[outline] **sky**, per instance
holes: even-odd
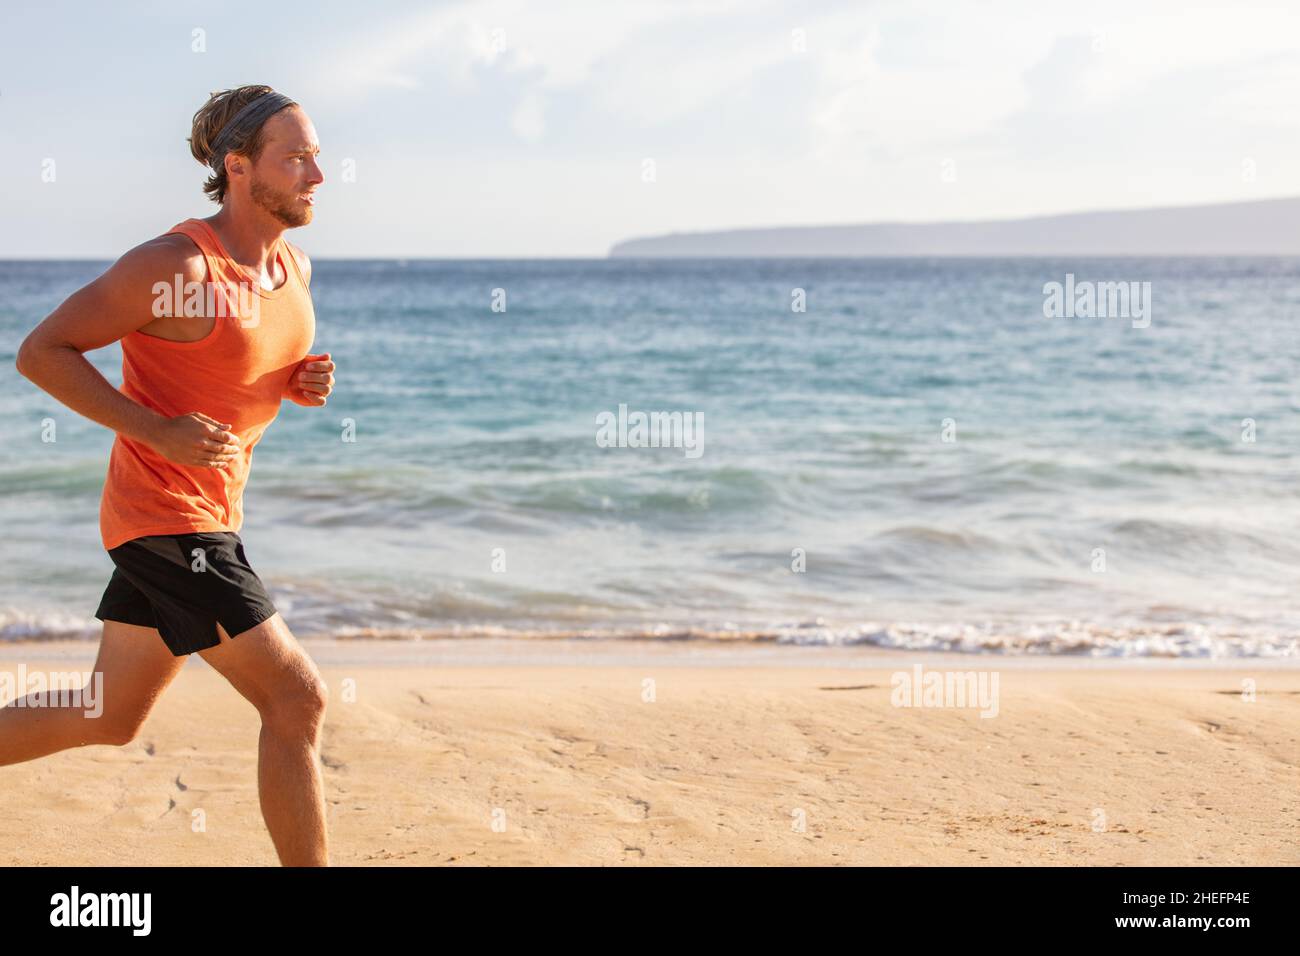
[[[185,144],[193,114],[213,90],[266,82],[301,103],[319,132],[323,173],[313,223],[291,234],[310,255],[326,257],[603,257],[614,242],[638,236],[755,226],[963,220],[1300,196],[1300,4],[1109,2],[654,2],[636,0],[367,3],[326,1],[309,4],[145,2],[6,4],[0,35],[0,258],[111,258],[187,218],[217,211],[200,190],[205,174]]]

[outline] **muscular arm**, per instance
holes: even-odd
[[[175,240],[182,237],[161,237],[131,249],[95,280],[71,295],[28,335],[18,351],[16,366],[20,373],[74,411],[120,434],[148,443],[165,416],[130,399],[112,386],[82,353],[101,348],[154,321],[152,287],[156,281],[169,281],[178,272],[188,281],[203,281],[204,274],[201,255],[194,264],[188,251]]]
[[[19,372],[72,410],[120,434],[142,442],[174,462],[224,467],[236,450],[236,438],[202,413],[193,412],[170,418],[132,400],[117,389],[83,356],[84,352],[103,347],[156,320],[153,310],[155,282],[173,283],[178,273],[184,282],[202,282],[207,274],[202,255],[184,236],[163,236],[131,249],[98,278],[69,297],[27,336],[18,350],[16,365]]]

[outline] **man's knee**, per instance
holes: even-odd
[[[96,717],[87,716],[83,718],[86,726],[83,736],[84,743],[114,746],[125,746],[136,740],[144,724],[146,715],[142,714],[115,714],[109,710]]]
[[[260,624],[232,639],[221,628],[222,644],[198,653],[220,671],[258,710],[264,726],[280,733],[314,736],[321,723],[328,700],[328,690],[314,663],[300,647],[278,612]]]
[[[320,727],[328,702],[329,694],[327,685],[313,667],[308,667],[280,682],[272,696],[261,709],[264,723],[276,729],[291,733],[313,733]]]

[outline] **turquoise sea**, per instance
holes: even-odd
[[[241,534],[252,562],[298,636],[567,636],[853,644],[995,653],[1145,656],[1300,656],[1300,391],[1297,387],[1300,259],[987,259],[315,261],[316,347],[337,361],[337,390],[323,409],[286,405],[255,453]],[[0,262],[0,638],[99,636],[92,612],[113,567],[98,540],[98,500],[113,435],[62,406],[15,372],[14,353],[28,330],[108,262]],[[1150,282],[1150,325],[1138,329],[1125,317],[1045,317],[1045,283],[1075,280]],[[597,440],[601,414],[677,412],[700,424],[698,456],[681,447],[621,447]],[[121,382],[116,344],[88,356],[115,385]],[[42,441],[44,420],[55,421],[57,441]]]

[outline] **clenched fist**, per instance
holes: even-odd
[[[146,443],[164,457],[179,464],[227,469],[229,464],[240,452],[239,438],[231,431],[232,423],[221,423],[203,413],[196,411],[164,419]]]
[[[333,389],[335,364],[330,358],[330,353],[308,354],[296,367],[284,392],[284,397],[300,405],[309,406],[318,406],[326,404],[326,399]]]

